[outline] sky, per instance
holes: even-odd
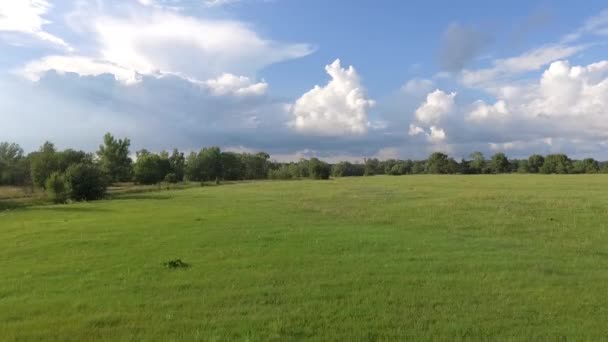
[[[477,150],[489,155],[500,151],[517,159],[535,153],[565,153],[574,158],[591,157],[608,160],[608,4],[604,1],[588,0],[583,7],[579,1],[427,1],[367,0],[349,1],[287,0],[0,0],[0,141],[18,142],[26,151],[33,151],[49,139],[59,147],[95,151],[106,132],[131,139],[133,151],[143,148],[156,151],[178,148],[187,152],[213,145],[226,150],[249,152],[266,151],[276,160],[287,161],[315,156],[330,161],[381,158],[421,159],[437,151],[462,159]]]

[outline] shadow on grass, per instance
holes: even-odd
[[[68,213],[83,213],[104,212],[109,212],[110,210],[103,208],[87,206],[77,206],[55,205],[50,205],[48,206],[36,206],[28,208],[30,210],[46,211],[50,211]]]
[[[8,200],[0,200],[0,211],[18,209],[26,207],[26,204],[22,202],[18,201]]]
[[[162,195],[146,193],[134,193],[130,194],[120,194],[108,196],[108,199],[113,201],[116,200],[167,200],[172,198],[171,196],[167,195]]]

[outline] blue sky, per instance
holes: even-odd
[[[48,139],[60,146],[94,150],[106,131],[132,138],[134,148],[194,150],[210,144],[241,151],[265,150],[278,160],[291,160],[315,155],[330,160],[376,157],[421,158],[436,150],[461,158],[476,150],[489,154],[500,151],[517,158],[533,153],[564,152],[576,157],[589,156],[608,160],[608,6],[602,1],[559,1],[462,2],[442,1],[152,0],[84,0],[74,1],[30,0],[0,0],[0,140],[17,141],[27,150],[34,150]]]

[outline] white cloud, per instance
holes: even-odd
[[[305,56],[313,51],[312,47],[306,44],[285,44],[262,38],[246,24],[237,21],[202,19],[185,16],[173,11],[160,8],[149,10],[141,10],[129,16],[111,16],[100,14],[94,14],[86,20],[82,34],[93,35],[95,44],[93,55],[74,57],[70,56],[46,58],[30,63],[30,78],[33,73],[39,74],[52,69],[62,72],[74,72],[83,75],[99,74],[101,72],[117,73],[116,77],[121,80],[130,79],[124,74],[137,74],[152,75],[167,74],[178,75],[186,79],[199,81],[218,78],[215,83],[211,81],[210,86],[221,87],[229,77],[224,75],[255,75],[258,70],[273,63]],[[265,90],[266,84],[263,82],[255,84],[246,89],[239,88],[241,93],[259,93]],[[228,82],[247,82],[246,77],[242,78],[236,77]],[[76,62],[72,65],[66,62],[72,59]]]
[[[405,94],[416,96],[425,94],[429,93],[432,89],[434,85],[434,81],[427,79],[419,79],[418,78],[409,80],[402,88],[402,90]]]
[[[205,6],[210,7],[219,7],[236,3],[240,2],[240,0],[204,0],[204,2]]]
[[[499,81],[507,81],[511,78],[526,72],[538,70],[552,62],[561,59],[571,56],[583,50],[586,46],[547,45],[524,53],[518,56],[509,58],[495,60],[491,68],[472,70],[463,70],[461,80],[464,85],[471,87],[482,87],[494,84]]]
[[[446,140],[447,136],[444,129],[433,126],[431,126],[430,129],[430,134],[428,134],[428,136],[429,140],[433,143],[440,143]]]
[[[262,95],[267,91],[268,85],[266,82],[253,83],[248,77],[240,76],[236,76],[232,74],[226,73],[217,78],[206,81],[205,83],[214,95],[225,95],[230,94],[239,96],[256,95]]]
[[[522,145],[525,140],[517,137],[522,133],[527,140],[533,140],[558,138],[575,140],[582,139],[586,141],[597,139],[601,141],[608,139],[608,61],[602,61],[584,66],[572,66],[566,61],[557,61],[550,64],[538,81],[518,86],[513,84],[508,91],[498,93],[496,102],[490,105],[482,101],[477,101],[467,116],[470,123],[487,132],[492,132],[510,140],[520,141],[516,146]],[[525,94],[525,96],[511,96],[511,94]],[[494,145],[504,149],[504,145]]]
[[[608,36],[608,9],[602,11],[598,14],[586,20],[584,24],[578,29],[576,31],[565,36],[562,40],[565,43],[573,42],[579,39],[586,34],[593,34],[603,36]]]
[[[52,23],[44,18],[44,15],[47,14],[52,5],[46,0],[4,0],[0,2],[0,31],[20,33],[29,35],[38,39],[66,49],[71,50],[70,46],[62,39],[45,31],[42,26]]]
[[[451,112],[454,106],[454,97],[457,96],[455,92],[448,94],[438,89],[428,94],[426,100],[416,111],[416,118],[420,123],[427,124],[438,124],[443,118],[443,117]]]
[[[495,119],[503,117],[509,113],[506,102],[502,100],[497,101],[495,104],[491,105],[486,104],[483,100],[479,100],[474,103],[474,108],[469,114],[467,119],[477,121],[488,119]]]
[[[331,79],[327,85],[323,87],[317,86],[301,96],[290,109],[294,117],[291,126],[301,133],[326,136],[356,135],[365,134],[370,126],[368,119],[368,110],[374,105],[374,101],[368,98],[355,69],[351,66],[346,69],[342,68],[339,58],[331,64],[325,67],[326,72],[330,75]]]
[[[103,61],[97,61],[87,57],[77,56],[48,56],[41,59],[33,61],[27,64],[20,71],[25,77],[33,81],[39,81],[42,75],[49,70],[55,70],[60,73],[76,73],[82,76],[96,76],[104,74],[112,74],[118,80],[126,84],[131,84],[136,83],[139,79],[139,75],[135,71]]]

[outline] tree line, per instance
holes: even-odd
[[[272,161],[267,153],[239,153],[222,151],[217,147],[206,147],[197,152],[192,152],[186,155],[175,148],[172,152],[154,153],[144,149],[135,152],[135,161],[131,157],[129,138],[117,139],[109,133],[103,137],[103,142],[94,154],[68,148],[60,152],[51,142],[46,142],[36,151],[25,155],[23,149],[16,143],[0,143],[0,185],[29,186],[44,190],[55,202],[94,200],[104,196],[109,185],[124,182],[134,182],[140,184],[175,183],[184,181],[209,182],[267,179],[298,179],[302,178],[321,179],[355,176],[429,174],[476,174],[531,173],[554,174],[608,173],[608,162],[601,163],[593,159],[573,160],[564,154],[533,155],[526,159],[510,159],[503,153],[496,153],[487,160],[481,152],[475,152],[459,162],[443,153],[432,153],[426,160],[366,159],[361,163],[341,162],[330,164],[316,158],[304,159],[297,162],[284,163]]]

